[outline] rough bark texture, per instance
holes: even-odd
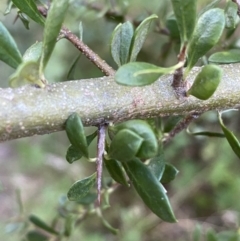
[[[78,112],[83,121],[84,125],[88,126],[101,124],[105,122],[120,122],[128,119],[139,118],[147,118],[157,116],[183,115],[195,112],[204,112],[215,109],[223,109],[236,107],[240,105],[240,64],[232,64],[230,65],[222,65],[224,71],[224,75],[220,85],[214,95],[209,100],[203,101],[197,99],[193,97],[182,99],[177,99],[174,91],[171,85],[172,81],[172,75],[163,76],[152,85],[144,87],[128,87],[119,85],[114,82],[114,77],[105,77],[66,82],[51,84],[42,89],[31,86],[26,86],[15,89],[8,88],[0,89],[0,142],[9,140],[38,134],[40,135],[62,130],[64,129],[64,124],[69,115],[74,112]],[[189,75],[188,82],[191,84],[195,76],[199,72],[200,68],[195,68]]]

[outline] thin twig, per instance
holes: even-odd
[[[97,159],[96,163],[97,167],[97,190],[98,196],[97,198],[98,204],[100,207],[101,199],[101,190],[102,174],[102,170],[103,156],[105,148],[105,144],[106,128],[106,124],[102,124],[104,125],[99,125],[98,130],[98,135],[97,152]]]
[[[187,128],[191,122],[197,119],[201,114],[197,112],[194,113],[187,116],[176,125],[173,130],[169,132],[168,136],[163,140],[163,144],[165,144],[169,143],[170,140],[183,130]]]
[[[68,40],[80,51],[93,63],[107,76],[112,76],[115,74],[115,70],[110,66],[102,59],[92,50],[85,44],[73,33],[67,28],[63,26],[61,30],[59,35],[62,37],[66,38]],[[45,17],[47,17],[47,11],[49,11],[45,8],[40,6],[41,7],[38,7],[39,12]]]
[[[178,69],[174,72],[172,86],[173,87],[175,91],[178,98],[185,97],[186,97],[186,88],[187,82],[183,80],[183,67],[182,67]],[[178,62],[182,62],[185,63],[186,59],[186,50],[187,46],[188,45],[184,44],[178,56]]]
[[[66,27],[62,27],[60,34],[61,35],[68,40],[80,51],[93,63],[107,76],[112,76],[115,74],[115,70],[110,66],[102,59],[92,50],[85,44],[74,34],[67,28]]]

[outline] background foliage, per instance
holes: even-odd
[[[176,166],[180,171],[176,180],[167,186],[170,199],[179,222],[175,224],[164,223],[160,220],[146,208],[133,190],[126,187],[120,187],[110,197],[111,208],[105,210],[104,215],[113,226],[120,229],[120,234],[116,237],[109,231],[95,215],[89,215],[74,231],[71,240],[79,240],[79,237],[86,240],[191,240],[196,230],[196,223],[203,227],[202,232],[211,228],[218,232],[223,231],[237,232],[239,227],[240,192],[239,161],[235,155],[230,149],[226,140],[218,138],[195,137],[183,132],[174,139],[166,148],[165,159]],[[69,188],[75,180],[80,179],[92,174],[95,169],[95,164],[83,160],[72,166],[67,163],[65,159],[66,149],[69,143],[65,133],[55,133],[50,135],[40,136],[11,141],[0,145],[0,240],[19,240],[21,221],[33,213],[49,223],[61,208],[61,204]],[[139,22],[151,13],[156,13],[159,17],[164,16],[159,1],[155,0],[150,3],[142,0],[122,1],[79,1],[74,1],[68,12],[66,24],[72,31],[77,32],[79,20],[83,22],[83,40],[96,52],[111,65],[116,67],[110,55],[109,46],[111,34],[118,22],[104,17],[104,6],[111,5],[128,19]],[[169,37],[151,31],[138,58],[140,60],[164,66],[175,65],[177,42],[168,49]],[[74,60],[79,54],[75,48],[65,40],[61,40],[57,45],[46,71],[47,78],[57,82],[66,79],[66,74]],[[16,14],[16,10],[9,15],[0,14],[0,20],[6,25],[18,44],[22,53],[32,44],[42,38],[42,27],[30,21],[30,31],[25,29],[22,23],[18,20],[13,24]],[[216,112],[208,112],[190,126],[190,130],[198,131],[202,130],[221,131],[218,123]],[[83,55],[78,62],[76,78],[88,78],[102,75]],[[239,131],[239,112],[231,112],[224,115],[225,124],[238,135]],[[0,61],[1,87],[8,87],[7,79],[14,70]],[[236,43],[238,39],[238,30],[227,43]],[[95,142],[91,144],[90,154],[93,158],[96,153]],[[18,192],[21,196],[24,212],[20,212]],[[1,12],[5,11],[7,1],[1,1],[0,6]],[[99,11],[86,6],[90,3],[97,4]],[[91,133],[92,128],[86,128],[86,134]],[[202,5],[211,1],[201,1]],[[170,12],[170,3],[166,11]]]

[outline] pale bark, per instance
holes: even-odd
[[[215,93],[209,100],[203,101],[197,99],[193,97],[182,99],[177,99],[173,88],[171,87],[172,79],[171,75],[161,77],[158,81],[151,85],[143,87],[128,87],[119,85],[114,82],[114,77],[106,77],[64,82],[49,85],[43,89],[32,86],[26,86],[15,89],[8,88],[0,89],[0,142],[4,141],[39,134],[45,134],[57,131],[63,130],[65,121],[72,112],[78,112],[85,126],[96,126],[105,122],[119,122],[130,119],[137,118],[148,118],[158,116],[181,115],[218,109],[234,108],[240,105],[240,64],[230,65],[222,65],[224,71],[224,75],[220,85]],[[195,68],[189,76],[188,80],[190,84],[198,72],[200,68]]]

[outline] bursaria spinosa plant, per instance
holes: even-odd
[[[10,89],[2,89],[3,95],[0,117],[0,140],[4,141],[21,137],[64,130],[70,143],[66,150],[66,161],[72,165],[79,165],[79,159],[96,163],[96,172],[77,181],[66,192],[66,196],[61,208],[62,212],[54,222],[63,219],[63,225],[48,225],[37,216],[31,215],[26,223],[30,221],[34,226],[34,231],[26,225],[21,228],[24,232],[24,240],[65,240],[72,235],[73,230],[88,214],[95,214],[108,230],[115,234],[119,233],[118,228],[111,225],[103,216],[103,210],[109,208],[109,197],[121,186],[134,189],[147,208],[163,221],[171,223],[178,222],[168,194],[169,183],[175,180],[182,167],[177,168],[165,160],[164,153],[165,147],[177,133],[185,129],[192,135],[225,138],[233,152],[240,158],[240,144],[234,133],[227,128],[222,118],[225,109],[234,108],[240,104],[240,97],[233,97],[232,91],[227,88],[227,78],[235,67],[231,64],[240,62],[239,44],[235,47],[231,40],[239,24],[239,1],[211,1],[203,6],[198,0],[183,0],[159,1],[160,9],[164,9],[165,15],[151,12],[140,20],[124,17],[125,5],[117,15],[110,4],[100,11],[103,17],[116,21],[108,45],[116,70],[111,66],[84,43],[84,22],[78,23],[80,34],[74,34],[65,25],[68,14],[78,5],[76,1],[64,0],[41,1],[27,0],[9,0],[5,14],[17,11],[17,16],[30,31],[29,22],[33,21],[43,27],[42,37],[22,53],[7,27],[0,21],[0,59],[15,70],[9,78]],[[66,75],[68,80],[74,80],[80,57],[84,56],[99,68],[106,77],[94,80],[78,80],[55,84],[46,76],[46,70],[56,45],[66,38],[79,52]],[[162,54],[163,62],[153,61],[142,62],[141,51],[149,35],[154,33],[169,39]],[[188,125],[209,109],[217,111],[220,132],[201,131],[197,132],[189,130]],[[27,120],[48,107],[57,112],[45,118],[37,117],[38,121],[28,124]],[[37,97],[46,96],[41,102],[41,108],[36,112],[32,111],[32,96],[36,91]],[[166,56],[174,49],[175,59],[169,65]],[[85,125],[98,127],[90,134],[86,135]],[[92,157],[89,146],[95,142],[96,156]],[[98,12],[98,7],[83,2],[84,6]],[[23,91],[26,99],[19,98]],[[19,110],[22,114],[15,116],[15,112]],[[28,88],[32,91],[24,92]],[[13,110],[8,106],[14,106]]]

